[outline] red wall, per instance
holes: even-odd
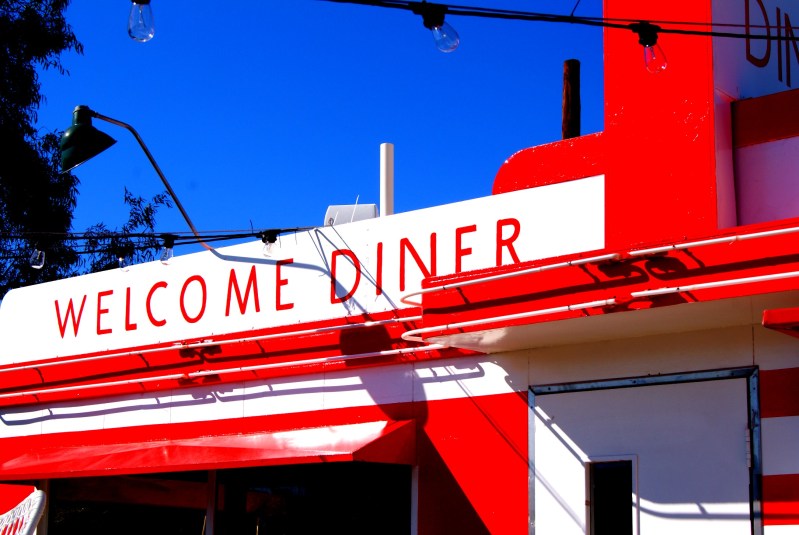
[[[660,36],[659,42],[668,60],[668,69],[653,76],[644,69],[642,48],[634,32],[621,29],[606,29],[604,34],[605,102],[604,132],[523,150],[511,157],[500,169],[495,179],[494,194],[600,174],[606,174],[606,248],[613,250],[623,250],[643,244],[669,242],[712,234],[718,229],[714,119],[713,72],[711,38],[668,34]],[[711,21],[710,1],[682,2],[642,2],[635,0],[605,0],[604,17],[609,18],[691,21]]]

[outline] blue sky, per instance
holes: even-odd
[[[46,131],[68,128],[74,106],[84,104],[103,114],[132,124],[144,139],[199,231],[281,228],[321,225],[328,204],[379,203],[379,145],[386,141],[395,144],[395,213],[490,195],[493,179],[502,162],[516,151],[560,139],[563,61],[572,58],[581,60],[583,133],[602,130],[602,30],[578,25],[493,20],[451,16],[446,19],[460,33],[461,45],[453,54],[439,53],[419,17],[406,11],[309,0],[219,2],[152,0],[157,35],[148,43],[136,43],[127,36],[128,0],[93,2],[73,0],[66,17],[85,48],[84,55],[68,54],[62,58],[70,76],[42,72],[42,91],[47,98],[39,112],[39,127]],[[114,147],[74,171],[81,181],[74,231],[103,220],[111,229],[124,223],[123,187],[147,197],[164,189],[130,132],[97,120],[95,125],[119,141]],[[567,14],[575,7],[573,0],[476,0],[465,5]],[[175,207],[158,215],[158,232],[189,230]],[[601,16],[600,0],[580,0],[576,15]]]

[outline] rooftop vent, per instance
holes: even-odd
[[[378,214],[377,204],[354,204],[352,205],[332,205],[328,207],[325,215],[324,224],[326,226],[338,225],[367,219],[376,218]]]

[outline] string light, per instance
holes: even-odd
[[[155,31],[154,20],[151,5],[151,0],[131,0],[132,2],[128,20],[128,33],[131,38],[138,42],[146,42],[150,40],[154,37]]]
[[[44,266],[45,262],[45,252],[35,247],[29,258],[29,264],[31,268],[36,269],[40,269]]]
[[[292,227],[270,229],[259,231],[222,231],[194,234],[176,232],[170,233],[122,233],[110,232],[99,235],[91,232],[83,233],[53,233],[47,232],[15,233],[0,233],[0,241],[20,241],[35,242],[43,238],[53,242],[59,242],[71,244],[73,253],[79,256],[110,255],[123,270],[127,270],[136,252],[155,251],[154,243],[160,241],[164,244],[157,257],[162,263],[167,248],[171,249],[174,256],[174,247],[186,245],[196,245],[198,237],[204,242],[239,241],[254,238],[258,238],[264,241],[265,249],[269,248],[270,254],[274,251],[279,235],[284,233],[309,231],[316,227]],[[26,260],[29,266],[35,269],[41,269],[45,262],[45,251],[34,247],[30,254],[11,254],[0,256],[0,261]],[[165,264],[173,257],[169,256]]]
[[[135,248],[133,244],[129,243],[121,243],[121,240],[117,237],[112,237],[110,246],[115,250],[115,254],[117,258],[117,263],[120,270],[124,272],[128,271],[133,261],[133,257],[135,253]]]
[[[658,32],[662,30],[659,26],[646,22],[638,22],[630,25],[630,29],[639,36],[639,42],[644,48],[644,64],[649,73],[656,74],[666,69],[667,65],[666,57],[660,46],[657,44],[658,38]]]
[[[645,64],[649,71],[655,73],[663,71],[666,67],[665,55],[657,43],[658,34],[673,34],[757,40],[796,41],[795,33],[799,33],[799,28],[791,26],[792,32],[787,32],[783,35],[772,36],[769,32],[758,34],[752,34],[745,31],[741,32],[695,29],[690,27],[748,28],[743,24],[689,22],[685,21],[645,21],[630,19],[574,16],[574,8],[570,15],[565,15],[443,4],[431,4],[424,1],[396,0],[324,0],[330,2],[351,4],[405,10],[424,16],[424,12],[436,11],[441,13],[443,24],[443,14],[459,16],[509,20],[565,23],[607,28],[631,30],[639,35],[639,42],[644,46]],[[749,28],[768,30],[763,26],[755,26],[749,25]]]
[[[160,261],[165,265],[169,264],[174,255],[174,247],[176,236],[169,234],[163,234],[162,237],[163,243],[163,247],[160,256]]]
[[[442,52],[449,53],[457,49],[460,42],[459,36],[455,29],[445,21],[445,15],[447,11],[447,7],[443,5],[429,3],[423,1],[419,4],[413,6],[413,12],[422,16],[424,26],[431,31],[436,47]]]
[[[273,230],[263,231],[260,235],[261,239],[264,244],[263,248],[262,253],[265,257],[272,257],[276,251],[279,232],[278,230],[272,229]]]

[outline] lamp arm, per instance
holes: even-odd
[[[176,194],[138,132],[131,125],[113,118],[103,115],[91,109],[92,117],[99,119],[124,128],[131,132],[140,145],[173,200],[198,242],[208,250],[215,250],[211,246],[205,243],[201,238],[197,230],[186,211],[179,200]]]

